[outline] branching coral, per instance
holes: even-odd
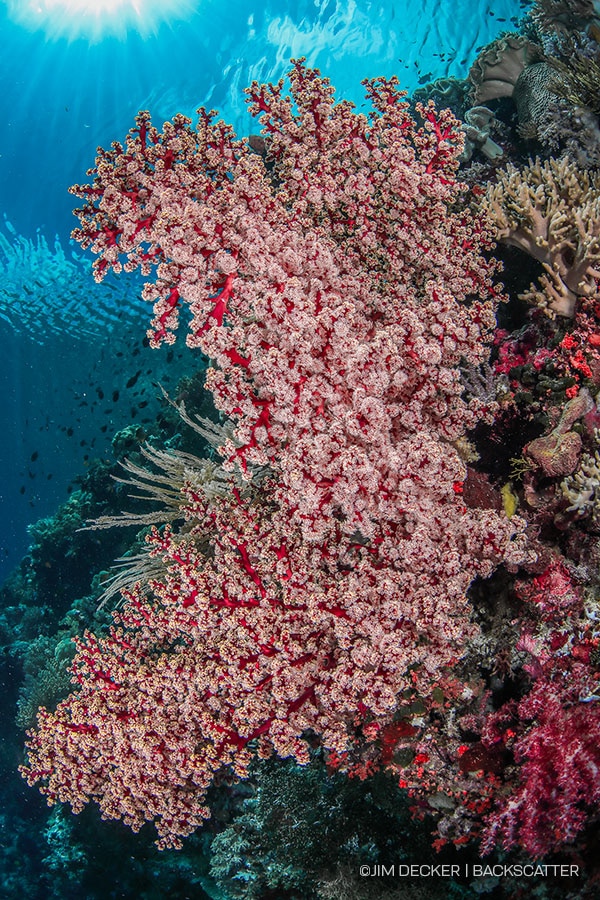
[[[600,525],[600,454],[597,449],[593,455],[589,453],[583,454],[576,472],[562,482],[561,487],[564,496],[569,503],[567,511],[575,513],[579,517],[589,517],[596,528]]]
[[[578,297],[595,294],[600,273],[600,175],[576,167],[569,159],[551,160],[542,163],[539,159],[520,170],[512,164],[499,173],[497,183],[488,187],[484,207],[496,226],[498,239],[525,251],[542,264],[545,273],[539,279],[541,289],[533,285],[524,298],[554,314],[573,317]]]

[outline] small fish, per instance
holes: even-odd
[[[30,460],[31,462],[35,462],[38,458],[39,454],[38,451],[34,451],[31,455]]]
[[[142,372],[141,370],[138,370],[134,376],[133,376],[127,381],[126,386],[127,389],[132,388],[137,382]]]

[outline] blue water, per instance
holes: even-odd
[[[465,76],[478,48],[513,26],[527,4],[512,0],[464,4],[416,0],[378,2],[330,0],[260,2],[253,0],[189,0],[177,19],[149,23],[144,35],[130,27],[118,35],[77,36],[72,28],[63,34],[55,33],[66,17],[46,20],[44,30],[35,15],[15,20],[10,13],[37,5],[22,1],[0,5],[0,232],[4,215],[16,233],[31,242],[41,238],[52,248],[56,234],[68,259],[73,199],[66,191],[72,183],[84,181],[86,169],[93,164],[96,147],[124,137],[138,109],[148,108],[159,122],[180,111],[192,116],[199,104],[217,108],[241,135],[258,130],[245,109],[242,91],[253,79],[276,80],[285,73],[290,57],[304,56],[331,78],[340,96],[362,103],[361,78],[397,74],[406,90],[443,75]],[[110,436],[129,422],[131,402],[114,406],[90,403],[100,388],[105,395],[121,389],[139,365],[126,351],[117,358],[115,347],[139,345],[143,334],[138,311],[116,310],[122,318],[89,337],[74,337],[94,315],[95,300],[63,315],[65,335],[60,336],[61,298],[56,291],[39,288],[36,305],[23,306],[0,319],[3,364],[0,370],[3,421],[0,436],[0,578],[10,571],[28,547],[27,524],[51,513],[66,497],[67,485],[97,455],[109,454]],[[45,303],[59,324],[51,333],[44,324]],[[160,356],[147,352],[142,365],[161,367]],[[76,0],[65,0],[54,8],[77,8]],[[115,302],[106,293],[99,303]]]

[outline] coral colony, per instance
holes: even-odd
[[[95,276],[140,270],[155,313],[148,336],[156,348],[187,326],[187,344],[210,359],[205,385],[219,414],[218,423],[182,416],[214,445],[210,459],[145,448],[159,475],[128,464],[133,483],[152,483],[166,510],[146,536],[146,552],[120,582],[125,600],[108,632],[80,637],[71,675],[76,689],[52,712],[42,708],[22,773],[53,802],[68,802],[76,813],[92,799],[106,818],[121,819],[136,831],[147,821],[155,823],[161,847],[176,847],[210,815],[205,792],[223,771],[244,778],[253,759],[275,755],[303,764],[319,749],[331,770],[363,778],[385,769],[413,797],[415,816],[437,815],[437,847],[480,839],[483,853],[501,845],[541,857],[576,839],[596,814],[600,797],[600,740],[597,589],[590,574],[598,547],[581,525],[598,523],[597,409],[592,394],[600,379],[597,326],[597,177],[581,174],[574,161],[507,169],[486,192],[470,189],[457,177],[466,137],[456,116],[427,102],[411,112],[395,79],[364,82],[373,112],[361,115],[300,59],[283,82],[249,87],[246,99],[262,127],[262,139],[241,140],[212,112],[201,110],[198,125],[179,115],[159,131],[142,112],[124,142],[99,153],[91,182],[72,189],[83,200],[75,239],[95,253]],[[542,277],[526,296],[536,313],[519,332],[495,327],[505,297],[496,279],[495,237],[526,250],[543,265]],[[494,485],[480,467],[472,436],[480,429],[490,446],[524,430],[512,481]],[[513,55],[503,93],[532,61],[522,40],[496,49],[493,63],[480,63],[480,103],[487,99],[507,53]],[[472,595],[487,588],[492,600],[479,618]],[[566,535],[564,544],[545,538],[551,527]],[[515,690],[494,693],[494,683],[512,681]],[[509,589],[516,613],[502,617]]]

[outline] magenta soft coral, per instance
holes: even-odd
[[[594,619],[585,611],[580,589],[564,563],[557,559],[539,576],[520,586],[519,594],[531,607],[521,619],[522,635],[517,647],[529,654],[523,670],[532,678],[532,686],[519,702],[512,701],[491,716],[486,725],[484,739],[488,747],[509,747],[518,766],[515,788],[500,792],[497,810],[488,817],[483,844],[483,852],[489,852],[500,843],[507,849],[519,846],[532,856],[541,857],[561,849],[573,842],[587,825],[597,819],[600,806],[600,676],[597,665],[599,639]]]
[[[489,817],[482,849],[489,852],[499,844],[508,849],[518,845],[533,857],[541,857],[564,848],[578,836],[584,827],[596,819],[600,802],[600,705],[598,700],[586,703],[577,695],[573,696],[542,681],[519,705],[518,714],[522,721],[532,723],[514,745],[515,760],[519,764],[518,787],[502,804],[500,810]]]
[[[334,105],[331,87],[317,73],[296,62],[290,74],[290,97],[280,86],[252,86],[248,98],[268,137],[269,168],[211,114],[202,113],[196,130],[181,116],[158,132],[143,113],[125,143],[99,155],[93,185],[75,189],[86,200],[76,237],[98,254],[97,278],[109,268],[156,272],[144,295],[156,302],[151,342],[173,341],[182,304],[191,308],[189,346],[201,348],[213,362],[205,380],[219,410],[233,421],[232,437],[220,449],[231,475],[231,495],[207,500],[189,485],[181,496],[187,534],[153,532],[150,551],[164,561],[165,575],[130,595],[108,637],[83,639],[73,668],[81,689],[43,717],[30,740],[26,776],[54,800],[69,800],[75,809],[94,798],[107,816],[122,817],[134,827],[154,819],[164,844],[175,844],[205,816],[204,789],[223,765],[245,774],[251,748],[306,760],[309,731],[334,753],[346,753],[359,726],[392,723],[399,693],[410,687],[426,698],[475,632],[466,591],[476,575],[487,576],[500,561],[522,559],[521,521],[464,505],[460,489],[467,470],[452,442],[490,410],[464,400],[458,363],[485,361],[498,298],[491,281],[495,266],[482,257],[491,236],[460,201],[463,189],[455,177],[462,140],[452,114],[423,108],[424,127],[416,127],[393,79],[366,84],[375,112],[366,118],[346,103]],[[247,495],[239,491],[233,469],[250,483]]]

